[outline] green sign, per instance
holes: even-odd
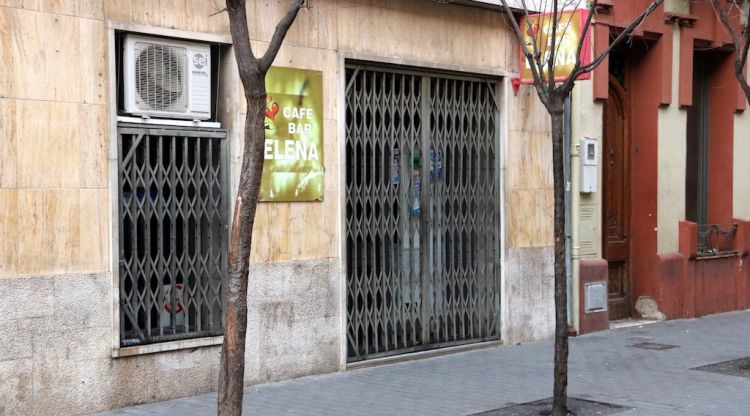
[[[273,67],[268,73],[266,79],[267,100],[265,114],[266,136],[264,150],[264,162],[260,193],[260,201],[322,201],[324,182],[323,147],[323,101],[322,72],[314,71]]]

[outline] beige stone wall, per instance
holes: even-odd
[[[218,370],[219,347],[214,347],[115,359],[110,357],[110,302],[108,298],[112,275],[106,273],[73,274],[0,280],[0,330],[4,334],[0,341],[0,415],[70,415],[85,414],[147,401],[161,400],[204,392],[214,388]]]
[[[383,5],[365,0],[316,1],[311,9],[301,12],[277,58],[275,65],[323,71],[324,89],[324,150],[325,172],[324,201],[320,203],[277,203],[260,205],[253,243],[255,248],[252,261],[267,262],[337,256],[336,226],[340,220],[338,208],[340,182],[339,125],[340,73],[342,57],[484,73],[510,72],[514,64],[515,52],[501,15],[480,9],[442,5],[423,1],[396,1]],[[248,12],[250,21],[259,23],[250,30],[256,53],[264,53],[277,21],[286,9],[286,2],[258,3]],[[241,148],[239,137],[234,137],[233,172],[239,172]],[[244,102],[240,102],[236,125],[239,130],[245,117]],[[533,207],[539,200],[525,200],[526,207]],[[534,236],[538,241],[544,237]]]
[[[672,105],[659,109],[658,130],[657,229],[657,254],[674,253],[679,250],[679,221],[685,220],[685,189],[687,142],[687,110],[679,108],[678,104],[679,100],[680,48],[680,29],[676,26],[673,35],[672,78]]]
[[[0,414],[82,414],[148,401],[161,400],[215,389],[219,348],[215,347],[112,359],[114,298],[110,258],[112,237],[108,160],[110,137],[109,53],[107,19],[206,32],[226,32],[225,16],[210,18],[211,2],[194,1],[6,0],[0,1],[0,119],[0,297]]]
[[[691,13],[690,12],[690,0],[664,0],[664,10],[668,12],[687,14]]]
[[[80,415],[147,402],[166,400],[216,390],[221,346],[213,346],[117,358],[111,357],[111,273],[69,274],[0,280],[0,415]],[[339,346],[338,273],[333,259],[279,263],[253,266],[249,283],[250,299],[247,351],[246,382],[252,384],[338,370],[340,350]]]
[[[504,170],[505,236],[504,267],[502,277],[502,341],[511,344],[552,337],[554,331],[554,256],[552,248],[554,243],[553,224],[554,197],[553,192],[551,126],[550,119],[533,86],[522,85],[517,95],[508,90],[507,113],[507,138],[503,152]]]
[[[339,176],[338,97],[340,92],[338,79],[340,62],[337,53],[333,50],[293,45],[285,45],[279,53],[274,65],[304,69],[314,70],[323,72],[324,98],[324,148],[323,152],[325,171],[323,201],[306,203],[260,203],[258,208],[253,239],[252,262],[274,262],[307,259],[336,257],[336,226],[338,222]],[[232,138],[233,142],[231,155],[233,178],[232,194],[236,193],[241,163],[242,146],[240,136],[236,134]],[[244,99],[240,99],[237,128],[237,132],[244,128],[244,119],[246,114]],[[267,43],[257,41],[253,43],[256,50],[265,50]]]
[[[579,328],[579,308],[581,300],[578,295],[580,287],[579,272],[580,260],[588,258],[601,258],[602,210],[602,135],[603,105],[592,100],[593,94],[593,80],[583,80],[577,82],[572,94],[572,101],[571,176],[572,234],[572,263],[573,323],[575,327]],[[596,139],[599,150],[598,192],[584,194],[580,193],[580,141],[583,137]]]
[[[0,414],[75,414],[199,393],[216,388],[218,346],[112,359],[116,335],[112,253],[117,251],[112,217],[112,121],[111,22],[147,31],[165,29],[227,36],[226,14],[214,14],[223,1],[199,0],[0,0],[0,145],[0,299],[14,299],[0,304]],[[253,262],[262,263],[251,272],[249,317],[252,327],[248,344],[248,384],[334,370],[343,368],[342,287],[339,253],[341,170],[342,65],[345,58],[499,75],[515,72],[517,50],[500,13],[428,1],[312,0],[310,9],[302,10],[274,65],[323,71],[326,189],[323,203],[260,204],[256,223]],[[524,86],[517,97],[503,90],[504,141],[505,238],[507,243],[503,333],[506,340],[525,340],[549,336],[550,308],[538,299],[551,300],[552,209],[549,124],[532,89]],[[232,181],[236,187],[245,111],[230,46],[223,48],[220,120],[230,131]],[[287,2],[282,0],[248,2],[251,39],[257,53],[262,53]],[[529,284],[528,273],[537,277]]]
[[[507,247],[512,248],[553,246],[553,191],[551,126],[548,115],[533,86],[528,85],[521,87],[518,95],[511,98],[508,110],[508,137],[506,161],[506,192],[507,220],[506,227]]]
[[[500,13],[474,8],[441,5],[431,1],[401,1],[388,2],[386,7],[382,7],[382,3],[368,0],[341,0],[338,6],[338,49],[373,56],[397,57],[447,66],[473,68],[496,71],[510,71],[516,64],[517,54],[516,44]],[[371,33],[378,33],[372,38]]]
[[[505,252],[505,268],[503,269],[502,330],[501,336],[503,343],[511,345],[543,339],[550,338],[554,335],[555,321],[554,298],[554,251],[552,246],[541,247],[509,248]]]
[[[109,271],[111,233],[107,160],[110,100],[108,86],[110,75],[108,70],[107,19],[202,32],[225,33],[229,30],[224,15],[209,17],[215,7],[212,2],[201,0],[141,1],[53,0],[0,0],[0,59],[5,67],[0,73],[0,208],[0,220],[0,278],[78,272]]]
[[[735,114],[734,140],[733,159],[733,213],[735,219],[750,220],[750,186],[747,179],[750,178],[750,163],[747,162],[747,155],[750,155],[750,109],[746,109],[744,112]],[[747,73],[750,74],[750,68]]]
[[[106,50],[103,21],[89,18],[94,11],[83,3],[45,2],[11,2],[0,9],[0,47],[4,69],[0,74],[0,195],[0,227],[3,237],[0,247],[0,277],[63,273],[78,271],[103,271],[108,269],[109,230],[106,164],[106,114],[107,109],[105,60]]]
[[[208,33],[229,34],[225,14],[213,15],[216,5],[206,0],[118,1],[5,1],[0,9],[0,36],[3,58],[13,70],[0,72],[0,128],[5,139],[0,145],[0,203],[7,214],[0,222],[0,229],[19,236],[16,242],[5,240],[0,246],[0,277],[36,274],[108,270],[109,216],[84,214],[109,205],[107,174],[109,80],[106,20]],[[314,239],[303,239],[310,229],[333,230],[337,220],[338,156],[338,93],[340,52],[356,57],[420,63],[429,66],[490,72],[512,72],[517,52],[500,14],[472,8],[411,1],[391,2],[385,7],[366,1],[317,1],[310,10],[302,10],[275,65],[321,70],[325,75],[325,154],[326,178],[323,204],[261,204],[258,214],[254,260],[260,262],[335,256],[335,233],[317,232]],[[550,206],[549,172],[540,171],[545,161],[524,157],[519,164],[509,164],[509,243],[515,247],[551,245],[550,217],[543,212]],[[251,2],[248,14],[256,53],[263,52],[286,2]],[[532,128],[522,137],[517,134],[531,122],[523,119],[533,93],[524,89],[518,110],[508,120],[524,120],[511,127],[510,151],[544,155],[550,151],[540,148],[543,128]],[[241,108],[225,117],[235,133],[241,129],[245,106],[237,91],[225,104]],[[238,135],[233,134],[233,172],[238,171],[240,150]],[[17,231],[21,229],[36,229],[34,237]],[[230,56],[226,61],[229,67],[234,63]],[[527,212],[535,213],[529,223]],[[83,249],[90,253],[80,259]]]
[[[573,259],[586,258],[601,258],[601,241],[602,171],[601,154],[602,144],[602,130],[603,104],[592,100],[593,94],[593,81],[589,80],[577,81],[572,96],[572,106],[571,173],[571,190],[574,228],[573,233]],[[596,139],[599,151],[598,192],[588,193],[580,193],[580,165],[581,161],[579,155],[581,138],[589,138]]]

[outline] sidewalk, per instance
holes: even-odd
[[[681,320],[607,331],[571,339],[569,396],[612,403],[632,408],[617,415],[625,416],[642,415],[657,416],[684,415],[739,416],[750,415],[750,378],[696,371],[692,368],[750,356],[750,310],[690,320]],[[514,403],[523,403],[552,396],[552,341],[546,341],[513,346],[504,346],[402,363],[305,378],[253,387],[246,392],[244,414],[269,416],[278,415],[451,415],[462,416],[499,408]],[[102,415],[213,415],[216,408],[216,393],[123,409]],[[635,348],[629,346],[642,341],[678,346],[661,351]]]

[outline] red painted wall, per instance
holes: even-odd
[[[692,105],[692,81],[693,69],[692,65],[694,48],[704,49],[729,47],[731,42],[728,34],[717,19],[716,14],[711,5],[706,0],[690,3],[690,17],[692,24],[682,27],[681,33],[680,66],[680,78],[679,105],[684,106]],[[727,86],[724,99],[735,100],[737,110],[744,110],[746,105],[745,97],[735,79],[734,84]],[[735,23],[739,28],[738,16],[733,16]],[[731,53],[730,49],[725,50]]]
[[[640,57],[633,56],[629,63],[632,67],[631,92],[631,214],[630,262],[633,293],[633,303],[642,295],[654,296],[656,291],[657,271],[657,216],[658,140],[658,111],[661,101],[661,89],[663,78],[655,75],[660,73],[663,64],[662,55],[666,49],[661,38],[639,53]]]
[[[609,313],[607,310],[599,311],[586,312],[585,301],[585,286],[589,283],[608,282],[608,268],[607,261],[602,259],[581,259],[579,267],[579,312],[579,324],[578,333],[581,335],[587,333],[609,329]]]
[[[659,78],[660,104],[669,104],[671,100],[671,76],[672,26],[665,23],[664,5],[660,5],[634,32],[634,36],[643,38],[658,39],[662,42],[661,47],[664,53],[659,57],[661,64],[656,72],[649,74],[650,78]],[[594,57],[598,56],[609,44],[610,33],[616,33],[620,30],[625,28],[649,6],[652,0],[610,0],[611,7],[602,7],[596,17],[593,33]],[[594,99],[608,99],[608,57],[593,71]]]
[[[734,53],[716,53],[715,58],[716,65],[709,78],[710,91],[709,96],[709,157],[708,222],[716,224],[732,223],[733,191],[733,155],[734,115],[737,105],[736,101],[726,98],[734,95],[739,87],[734,72]]]
[[[701,259],[696,258],[697,251],[695,235],[698,226],[691,222],[680,222],[680,253],[661,256],[661,264],[662,274],[659,280],[659,293],[657,300],[660,306],[670,319],[687,318],[742,309],[750,308],[750,273],[748,269],[750,234],[750,222],[735,220],[739,225],[734,244],[739,255],[726,257]],[[682,275],[678,278],[674,277],[678,274]]]
[[[685,282],[687,273],[687,263],[685,258],[679,253],[671,253],[659,256],[659,272],[660,276],[658,288],[655,297],[661,312],[665,313],[668,319],[673,319],[685,316],[685,307],[694,307],[686,305],[685,299],[692,298],[695,294],[685,293],[687,286]]]
[[[647,43],[649,47],[628,59],[634,73],[631,79],[631,273],[634,303],[640,296],[653,296],[670,319],[696,316],[750,307],[750,268],[748,264],[748,248],[750,244],[750,223],[742,223],[739,239],[741,255],[719,259],[696,260],[696,224],[684,222],[680,224],[680,253],[657,254],[658,107],[671,104],[672,34],[680,25],[681,33],[679,105],[688,106],[692,104],[693,48],[716,48],[716,65],[710,77],[710,99],[709,221],[713,223],[733,223],[732,206],[734,112],[745,108],[745,101],[733,72],[734,53],[726,47],[727,35],[719,25],[715,13],[707,2],[691,3],[691,16],[678,16],[667,13],[660,6],[638,29],[635,42]],[[603,7],[594,28],[594,56],[608,46],[610,35],[629,24],[651,2],[647,0],[611,0],[612,7]],[[606,99],[608,95],[608,62],[604,61],[594,73],[594,99]]]

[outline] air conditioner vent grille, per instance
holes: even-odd
[[[140,42],[135,45],[135,77],[136,105],[141,109],[163,111],[186,111],[188,106],[187,81],[187,55],[184,48]]]

